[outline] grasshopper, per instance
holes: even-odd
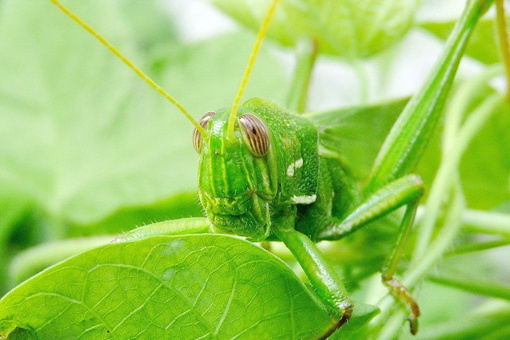
[[[222,233],[231,233],[245,237],[252,241],[282,241],[297,259],[331,316],[331,327],[323,337],[327,337],[348,321],[352,314],[354,307],[340,278],[315,244],[323,240],[337,240],[402,207],[406,207],[398,232],[398,242],[382,267],[382,280],[393,295],[410,309],[410,327],[412,335],[418,331],[419,307],[409,291],[395,277],[397,266],[404,250],[424,188],[420,177],[411,173],[418,160],[437,121],[471,31],[479,18],[488,7],[490,1],[474,0],[469,2],[450,38],[443,54],[421,90],[413,97],[399,117],[379,153],[366,186],[358,193],[337,150],[326,148],[321,142],[322,135],[312,116],[296,115],[267,100],[256,98],[240,103],[260,46],[279,1],[274,0],[261,26],[237,94],[231,108],[207,112],[198,122],[174,99],[89,26],[56,0],[51,1],[93,35],[154,88],[181,110],[194,126],[193,145],[199,156],[199,197],[213,230]]]

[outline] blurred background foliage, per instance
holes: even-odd
[[[2,0],[0,4],[0,259],[0,293],[4,293],[21,279],[10,261],[31,247],[70,238],[120,233],[155,221],[202,215],[196,193],[196,154],[191,145],[192,126],[178,111],[144,83],[92,37],[64,16],[47,1],[26,0],[16,1]],[[345,14],[351,21],[328,18],[319,26],[313,19],[304,23],[308,32],[318,31],[323,38],[319,63],[313,80],[309,103],[309,111],[342,111],[341,122],[329,122],[344,139],[346,162],[362,180],[398,111],[392,110],[349,115],[352,106],[370,107],[386,102],[398,108],[418,87],[441,49],[459,11],[457,2],[425,1],[387,1],[386,12],[371,13],[373,2],[345,1],[356,13]],[[254,32],[236,25],[206,1],[121,1],[65,1],[69,6],[143,69],[198,118],[205,112],[231,105],[254,39]],[[472,142],[461,163],[462,184],[469,208],[510,212],[510,156],[510,108],[502,104]],[[244,99],[259,95],[284,105],[291,78],[293,45],[297,40],[292,21],[277,15],[270,38],[265,42]],[[476,29],[458,77],[459,83],[500,60],[493,19],[489,15]],[[442,316],[462,312],[477,298],[431,284],[425,284],[422,294],[430,294],[434,299],[423,299],[423,309],[436,311],[423,316],[431,322],[440,321]],[[214,0],[214,4],[241,22],[242,26],[254,29],[263,12],[251,11],[251,2]],[[417,172],[430,184],[439,164],[439,128]],[[476,261],[466,260],[477,272],[509,280],[510,274],[494,261],[501,253],[497,250]],[[484,88],[472,105],[505,86],[498,82]],[[457,258],[442,265],[454,268],[467,264]],[[288,11],[296,13],[298,20],[307,12],[289,5]],[[368,27],[355,19],[374,14]],[[329,31],[329,22],[342,26],[332,32],[345,32],[336,36]],[[312,12],[317,18],[329,14],[326,6],[323,12]]]

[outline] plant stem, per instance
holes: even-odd
[[[504,0],[496,0],[496,21],[499,40],[500,44],[500,48],[502,60],[505,67],[506,80],[507,86],[507,91],[506,96],[508,101],[510,101],[510,51],[509,36],[507,28],[504,5]]]
[[[485,99],[470,115],[462,127],[460,125],[465,114],[470,101],[490,79],[501,71],[499,67],[493,67],[463,85],[452,99],[451,104],[446,114],[442,145],[443,151],[441,165],[437,173],[427,201],[425,209],[426,213],[420,226],[418,233],[418,237],[413,257],[416,260],[422,257],[428,250],[432,237],[434,231],[434,227],[439,215],[445,197],[443,188],[447,185],[452,175],[458,168],[462,155],[472,139],[483,125],[500,100],[499,95],[493,95]]]
[[[490,241],[478,243],[474,243],[464,244],[456,247],[448,251],[445,255],[452,256],[467,254],[471,253],[476,252],[495,249],[495,248],[502,247],[510,245],[510,240],[496,240],[494,241]]]
[[[367,105],[368,101],[369,93],[369,82],[366,68],[362,61],[356,59],[351,61],[350,63],[353,67],[357,75],[359,85],[359,89],[360,93],[359,98],[360,98],[359,103],[362,105]]]
[[[412,289],[424,276],[427,271],[439,260],[444,252],[455,238],[460,228],[460,215],[464,206],[464,198],[460,190],[460,184],[456,175],[446,186],[442,188],[444,195],[450,197],[447,214],[444,220],[443,227],[434,241],[429,247],[427,253],[417,261],[413,262],[408,268],[401,281],[408,289]],[[394,307],[396,302],[388,293],[383,299],[379,305],[382,311],[377,320],[378,324],[374,328],[380,328],[379,334],[390,333],[393,335],[388,338],[395,338],[399,329],[394,329],[392,334],[388,328],[391,326],[386,325],[386,321],[394,311]],[[436,180],[433,185],[436,185]]]
[[[435,324],[434,327],[430,327],[420,334],[422,339],[503,339],[507,338],[510,333],[508,325],[508,321],[510,317],[510,309],[507,303],[502,304],[492,303],[487,308],[479,309],[461,318],[454,319],[444,322]]]
[[[499,101],[499,95],[493,95],[485,100],[469,117],[460,130],[456,133],[457,141],[449,146],[445,145],[446,150],[444,150],[442,163],[434,181],[429,198],[426,204],[426,215],[419,231],[427,237],[425,245],[426,251],[416,254],[413,261],[414,265],[411,265],[404,281],[406,285],[411,286],[415,284],[418,280],[442,255],[453,239],[461,225],[461,217],[463,202],[459,200],[462,195],[460,193],[460,183],[456,172],[462,155],[470,141],[488,118]],[[432,243],[428,242],[431,238],[432,232],[440,216],[441,206],[445,197],[451,197],[445,191],[453,182],[457,183],[454,190],[453,199],[450,198],[450,208],[447,213],[446,221],[458,214],[458,218],[454,218],[449,222],[444,224],[445,226]],[[455,115],[463,113],[453,109],[450,114]],[[455,132],[454,130],[445,128],[445,131]],[[445,136],[446,140],[452,136]],[[422,241],[420,237],[418,242]]]
[[[450,271],[439,274],[428,275],[427,279],[439,284],[445,285],[464,290],[468,292],[489,297],[502,299],[510,301],[510,286],[497,283],[479,278],[479,277],[462,273],[456,273],[454,274]]]
[[[462,215],[462,219],[464,224],[463,231],[474,233],[499,235],[510,239],[510,215],[501,213],[473,210],[465,210]]]
[[[310,39],[304,39],[299,41],[297,48],[297,58],[292,86],[287,99],[287,108],[292,111],[299,113],[305,112],[307,104],[308,92],[312,73],[317,56],[317,47],[315,42]]]
[[[452,181],[456,184],[451,183],[453,194],[447,195],[450,199],[449,209],[446,214],[442,228],[433,242],[429,245],[427,253],[418,260],[413,262],[410,266],[403,280],[404,284],[409,287],[416,285],[419,281],[432,266],[439,260],[455,238],[461,226],[460,217],[465,205],[464,198],[461,192],[459,179],[456,175]]]

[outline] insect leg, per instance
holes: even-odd
[[[333,318],[333,325],[323,337],[326,338],[348,321],[351,316],[353,309],[353,305],[347,295],[345,287],[336,272],[325,258],[314,242],[310,238],[294,229],[295,213],[289,212],[280,212],[274,220],[272,226],[272,230],[276,235],[287,247],[293,254],[306,274],[314,288],[316,293],[320,299],[326,306]]]
[[[410,323],[411,333],[416,334],[418,326],[418,319],[420,312],[418,305],[406,287],[397,280],[394,277],[398,264],[406,245],[406,241],[411,230],[420,199],[423,194],[424,188],[419,176],[413,175],[408,175],[392,182],[372,194],[364,200],[351,212],[347,216],[343,221],[333,217],[331,221],[332,225],[321,230],[317,235],[317,239],[321,240],[334,240],[342,237],[361,228],[369,222],[379,218],[386,214],[403,206],[408,205],[399,228],[399,232],[397,244],[385,262],[382,268],[382,278],[384,285],[388,287],[392,295],[410,308],[411,314],[409,319]]]
[[[342,219],[332,217],[329,225],[327,225],[316,234],[317,240],[337,240],[355,231],[364,226],[368,223],[381,217],[405,205],[413,204],[420,199],[424,191],[424,187],[420,177],[416,175],[411,174],[393,181],[375,192],[363,200],[351,211]]]
[[[185,218],[174,220],[168,220],[155,223],[140,227],[137,228],[120,235],[115,238],[114,242],[121,242],[138,240],[153,236],[164,235],[175,235],[192,234],[205,233],[210,231],[211,227],[210,222],[205,218],[195,217],[193,218]]]
[[[409,318],[410,326],[410,331],[414,336],[418,330],[418,318],[420,315],[420,310],[417,303],[407,288],[394,277],[399,262],[405,249],[408,237],[412,228],[419,202],[418,198],[414,201],[409,203],[407,207],[403,218],[401,224],[397,242],[395,246],[383,265],[381,271],[383,284],[389,289],[391,294],[411,309],[411,314]]]

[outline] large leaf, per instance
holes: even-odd
[[[171,143],[165,132],[168,126],[177,125],[186,131],[187,123],[175,115],[162,113],[162,101],[148,92],[141,94],[136,78],[91,37],[57,10],[49,1],[3,1],[0,22],[0,63],[5,66],[0,86],[0,113],[4,122],[0,128],[0,185],[30,198],[42,206],[50,215],[81,222],[97,219],[119,206],[151,201],[169,192],[169,186],[176,185],[182,189],[192,185],[191,179],[167,181],[168,177],[178,176],[180,171],[164,156],[173,153],[186,154],[182,145]],[[94,22],[107,28],[106,33],[115,33],[114,42],[129,55],[135,53],[128,37],[128,32],[118,15],[115,3],[91,2],[86,4],[76,3],[77,10],[94,17]],[[168,172],[173,175],[160,176]]]
[[[142,206],[165,199],[178,192],[196,188],[196,155],[191,145],[191,124],[172,106],[150,88],[90,35],[64,15],[48,1],[11,1],[2,1],[0,24],[0,63],[2,67],[0,87],[0,195],[35,202],[34,207],[48,216],[49,225],[72,223],[87,225],[107,217],[120,208]],[[126,54],[147,69],[157,69],[159,78],[169,80],[162,82],[192,110],[199,108],[195,116],[200,117],[205,107],[209,110],[231,105],[253,38],[244,36],[230,40],[226,38],[217,39],[219,46],[212,41],[182,49],[171,36],[161,49],[151,39],[165,30],[156,28],[149,39],[151,50],[165,51],[172,47],[172,53],[159,56],[157,67],[134,47],[141,33],[124,17],[118,2],[90,1],[66,1],[68,5]],[[258,67],[259,74],[250,84],[251,91],[277,100],[284,90],[278,72],[270,71],[271,77],[266,77],[264,55]],[[198,70],[209,70],[201,73],[201,78],[190,77]],[[214,103],[207,103],[210,93],[214,94]],[[162,24],[158,18],[153,24]],[[139,22],[139,15],[132,24]]]
[[[284,263],[269,253],[248,242],[226,236],[204,234],[188,236],[159,236],[133,242],[110,244],[84,253],[50,268],[22,284],[5,296],[0,302],[0,335],[5,335],[12,331],[29,333],[36,338],[121,338],[188,339],[215,336],[222,339],[235,338],[316,338],[331,326],[331,320],[324,308]],[[375,311],[371,308],[361,313],[364,320]]]
[[[308,38],[314,39],[320,52],[342,56],[350,59],[370,56],[391,46],[405,35],[411,26],[417,2],[413,0],[376,0],[364,1],[350,0],[346,1],[330,0],[321,1],[299,0],[282,0],[269,28],[268,35],[285,45],[294,46],[299,39]],[[215,4],[225,12],[246,26],[257,31],[271,1],[249,0],[214,0]]]

